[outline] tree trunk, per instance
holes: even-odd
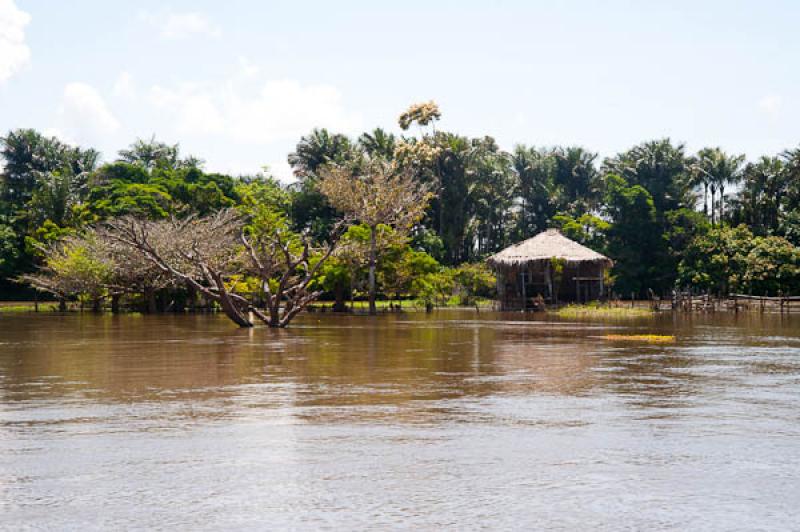
[[[272,303],[269,308],[270,316],[268,325],[271,327],[278,327],[280,320],[280,297],[276,294]]]
[[[711,187],[711,222],[712,226],[715,225],[715,219],[716,207],[715,203],[716,195],[716,189],[715,187]]]
[[[67,306],[66,301],[64,298],[60,298],[58,302],[58,311],[61,312],[66,312],[67,310]]]
[[[248,318],[233,302],[227,292],[220,295],[219,301],[221,308],[228,318],[240,327],[245,328],[253,327],[253,323]]]
[[[121,296],[118,294],[113,294],[111,298],[111,312],[114,314],[118,314],[120,311],[120,300]]]
[[[197,291],[193,286],[189,285],[187,287],[188,292],[187,294],[189,310],[192,313],[196,312],[197,306]]]
[[[372,226],[370,234],[370,245],[369,268],[369,315],[377,315],[376,300],[376,265],[377,259],[376,238],[377,226]]]
[[[95,313],[100,313],[101,311],[101,304],[102,298],[100,297],[96,297],[92,299],[92,312]]]
[[[345,295],[345,286],[337,283],[334,288],[334,296],[335,300],[333,308],[334,312],[346,312]]]
[[[156,301],[155,292],[152,288],[146,288],[144,291],[145,300],[146,304],[146,312],[150,314],[155,314],[157,311],[157,305]]]

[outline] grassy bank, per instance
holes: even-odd
[[[26,301],[21,302],[0,302],[0,313],[14,313],[35,312],[36,307],[34,302]],[[39,311],[55,311],[57,307],[56,303],[48,302],[39,302]]]
[[[586,305],[569,305],[555,310],[554,314],[562,318],[579,319],[628,319],[649,317],[654,314],[653,310],[646,308],[629,307],[594,304]]]

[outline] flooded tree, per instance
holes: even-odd
[[[204,295],[207,299],[217,302],[228,318],[241,327],[253,327],[252,314],[270,327],[285,327],[302,310],[321,295],[321,290],[312,289],[311,285],[320,267],[332,253],[336,242],[335,238],[320,249],[314,248],[307,237],[291,232],[281,220],[277,219],[273,225],[262,226],[234,209],[226,209],[204,217],[189,217],[185,219],[150,220],[131,217],[118,218],[107,223],[103,231],[105,238],[136,251],[176,281]],[[253,293],[240,293],[233,279],[242,276],[252,276],[258,279],[266,304],[266,312],[259,308]]]
[[[45,260],[37,272],[21,276],[18,280],[28,284],[40,291],[50,293],[58,299],[60,310],[66,310],[66,302],[70,297],[77,296],[89,301],[94,311],[100,311],[103,299],[107,296],[107,286],[113,275],[114,267],[107,254],[102,243],[95,237],[94,232],[82,235],[72,235],[60,241],[39,249]]]
[[[365,225],[370,229],[369,264],[369,306],[370,314],[376,314],[376,270],[378,250],[377,237],[379,225],[385,225],[392,228],[399,234],[406,234],[424,215],[431,195],[427,187],[417,182],[409,168],[381,158],[370,158],[366,157],[357,163],[342,165],[331,164],[321,170],[322,178],[319,184],[320,189],[333,207]]]

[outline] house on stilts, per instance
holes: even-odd
[[[501,310],[525,310],[536,307],[538,302],[584,302],[604,298],[606,271],[613,266],[613,260],[564,236],[557,229],[549,229],[531,238],[507,248],[486,259],[496,273],[498,298]]]

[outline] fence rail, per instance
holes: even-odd
[[[773,311],[788,312],[800,311],[800,296],[756,296],[744,294],[731,294],[727,296],[717,297],[707,294],[699,295],[675,292],[670,300],[662,300],[654,299],[652,303],[654,309],[663,310],[704,311],[711,312],[720,310],[737,312],[743,310]]]

